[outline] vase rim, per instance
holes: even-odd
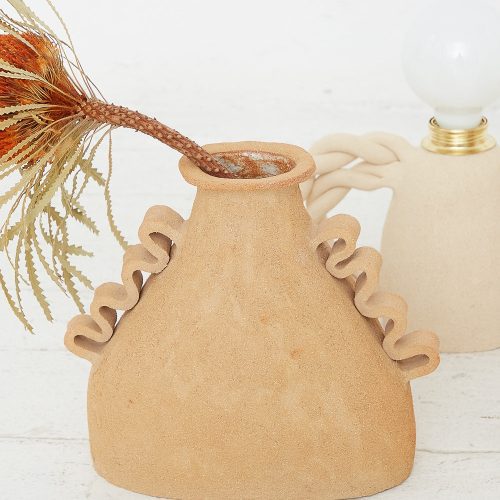
[[[182,157],[179,163],[180,172],[187,182],[199,188],[210,190],[225,191],[244,191],[261,190],[281,188],[301,183],[310,177],[315,172],[315,165],[312,156],[303,148],[293,145],[281,143],[249,141],[242,142],[218,143],[202,146],[210,153],[219,153],[243,151],[262,153],[270,153],[285,156],[294,162],[294,166],[289,171],[266,177],[247,179],[219,178],[206,173],[193,163],[186,156]]]

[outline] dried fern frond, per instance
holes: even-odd
[[[97,149],[104,139],[109,138],[112,129],[119,126],[135,129],[154,137],[184,154],[206,172],[222,177],[234,177],[231,171],[191,140],[154,119],[122,107],[107,103],[99,99],[100,94],[81,66],[66,27],[51,1],[46,1],[62,24],[68,40],[63,40],[29,8],[23,0],[7,0],[17,13],[17,20],[0,11],[0,28],[5,34],[0,35],[0,181],[3,189],[0,193],[0,208],[8,212],[0,228],[0,251],[4,251],[13,269],[13,293],[9,290],[4,273],[0,275],[0,285],[12,310],[28,330],[32,329],[22,305],[22,282],[30,287],[46,317],[51,320],[52,314],[39,278],[41,270],[83,309],[75,280],[88,287],[91,283],[71,261],[71,255],[89,255],[86,250],[70,241],[68,222],[72,218],[93,233],[97,233],[97,225],[88,215],[79,198],[90,181],[103,187],[107,210],[107,218],[113,234],[122,246],[127,246],[113,219],[109,189],[109,177],[111,173],[111,148],[108,153],[109,173],[106,180],[93,164]],[[50,258],[45,256],[40,241],[40,236],[50,250]]]

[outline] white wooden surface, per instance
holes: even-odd
[[[430,111],[411,94],[402,77],[399,61],[399,49],[405,26],[419,1],[378,0],[334,0],[233,2],[229,0],[166,2],[160,0],[107,2],[58,0],[57,4],[68,22],[86,69],[110,100],[152,114],[202,143],[249,139],[291,142],[306,147],[326,133],[382,130],[401,134],[416,143],[425,133]],[[62,342],[66,321],[76,312],[72,305],[49,286],[48,293],[55,305],[56,322],[47,325],[31,300],[25,301],[39,332],[33,338],[24,333],[0,299],[0,499],[124,500],[146,498],[109,485],[92,471],[86,432],[85,396],[89,365],[65,352]],[[438,372],[413,384],[418,431],[418,449],[413,474],[402,486],[379,495],[380,499],[500,499],[500,350],[481,354],[444,355]],[[152,140],[126,130],[115,133],[115,174],[112,187],[117,221],[132,242],[146,208],[157,203],[168,204],[186,217],[195,191],[183,182],[175,166],[179,156]],[[384,216],[390,201],[390,191],[351,193],[338,209],[358,216],[363,228],[360,243],[378,247]],[[75,235],[94,249],[96,258],[80,263],[96,283],[118,279],[122,252],[106,232],[96,241],[75,226]],[[87,195],[94,217],[103,220],[104,208],[100,193],[95,189]],[[500,114],[496,106],[487,112],[493,133],[500,138]],[[91,300],[91,293],[82,294],[87,305]]]

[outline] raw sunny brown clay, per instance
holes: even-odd
[[[187,499],[327,499],[369,495],[401,483],[411,472],[415,447],[415,425],[409,380],[432,372],[439,362],[437,337],[425,331],[406,334],[406,306],[397,296],[376,291],[381,258],[372,248],[354,249],[359,227],[352,217],[337,216],[316,227],[304,207],[298,185],[315,171],[312,157],[300,148],[283,144],[246,142],[206,146],[209,153],[221,153],[235,169],[251,160],[261,177],[252,179],[220,179],[204,173],[186,158],[180,161],[181,174],[198,189],[191,215],[187,222],[167,207],[151,207],[138,233],[142,243],[126,250],[121,284],[105,284],[98,288],[88,316],[83,314],[70,321],[65,341],[70,351],[93,362],[88,393],[88,417],[92,454],[98,473],[114,484],[149,495]],[[153,273],[142,289],[142,271]],[[126,311],[116,325],[117,309]],[[374,317],[388,320],[384,329]]]

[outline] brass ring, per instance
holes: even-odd
[[[493,148],[496,144],[495,139],[487,133],[488,122],[486,118],[482,117],[480,124],[476,127],[471,129],[447,129],[440,127],[435,118],[436,117],[432,117],[429,122],[429,129],[430,133],[422,142],[422,147],[425,149],[435,153],[449,155],[467,155],[482,152]]]

